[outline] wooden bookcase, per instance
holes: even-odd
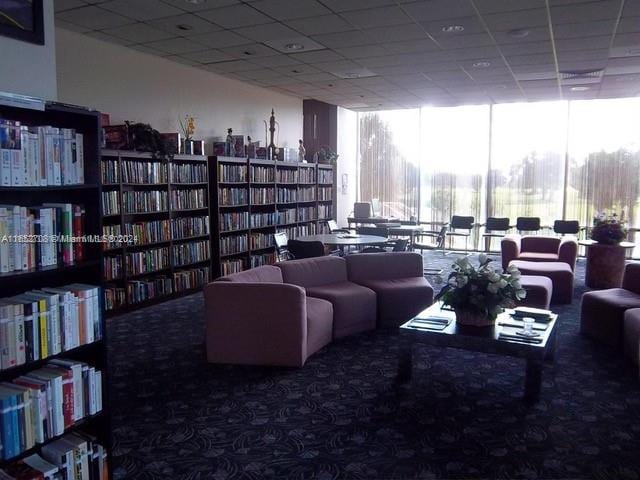
[[[121,232],[124,241],[120,245],[112,244],[105,245],[104,255],[105,271],[105,305],[107,317],[198,291],[209,280],[211,263],[209,194],[207,157],[195,155],[173,155],[166,158],[154,157],[151,153],[131,151],[101,150],[102,192],[115,192],[117,211],[108,211],[109,215],[103,215],[102,227],[104,234]],[[156,221],[164,230],[164,234],[147,241],[129,241],[132,226]],[[163,176],[141,184],[134,178],[127,178],[124,172],[128,169],[150,169],[152,165],[163,171]],[[159,192],[166,197],[166,204],[151,208],[140,202],[127,202],[130,195],[152,195],[148,192]],[[152,282],[156,282],[155,294],[139,301],[133,295],[137,282]],[[202,273],[198,281],[186,288],[180,289],[175,275],[187,271],[198,271]],[[202,202],[195,205],[176,204],[177,196],[197,192]],[[180,259],[180,250],[199,245],[201,255],[195,258]],[[106,296],[117,292],[123,299],[121,304],[113,306]],[[144,270],[128,269],[127,262],[136,263],[143,256]],[[121,263],[120,274],[114,276],[109,266],[113,261]],[[193,222],[202,228],[195,231],[187,225],[182,229],[177,228],[180,222]],[[177,173],[181,169],[197,172],[196,179],[190,176],[180,177]],[[105,173],[108,165],[112,167],[111,173],[117,172],[117,178],[107,178]],[[159,263],[151,258],[153,252],[165,260]],[[157,289],[160,284],[166,290]]]
[[[45,203],[70,203],[83,205],[85,210],[84,235],[101,235],[99,151],[99,112],[57,103],[46,103],[44,111],[0,105],[0,118],[17,121],[28,126],[48,125],[60,128],[71,128],[83,134],[84,166],[84,183],[75,185],[32,187],[0,187],[0,203],[27,206],[41,205]],[[102,314],[101,319],[102,339],[42,359],[6,369],[0,371],[0,382],[9,382],[19,376],[42,367],[55,358],[71,359],[88,363],[102,371],[102,411],[78,421],[65,430],[65,434],[80,431],[93,435],[109,453],[109,468],[113,466],[110,455],[112,444],[108,392],[107,335],[105,320]],[[100,243],[84,243],[84,261],[62,266],[52,266],[25,271],[0,273],[0,297],[4,298],[45,287],[58,287],[73,283],[82,283],[98,286],[102,285],[102,253]],[[0,462],[0,468],[39,451],[42,443],[10,459]],[[59,437],[54,437],[44,443],[49,443]]]
[[[334,191],[334,169],[332,165],[214,156],[209,158],[209,168],[212,211],[211,220],[213,271],[214,277],[263,265],[275,263],[275,247],[273,243],[273,234],[280,231],[286,232],[289,238],[326,232],[325,220],[335,218]],[[228,197],[236,201],[228,202]],[[245,195],[236,195],[242,191]]]

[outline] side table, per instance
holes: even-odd
[[[585,282],[586,286],[596,289],[616,288],[621,286],[625,265],[626,254],[628,249],[633,249],[636,245],[631,242],[622,242],[616,245],[611,245],[601,244],[592,240],[579,241],[579,244],[585,246],[586,250],[586,269]]]

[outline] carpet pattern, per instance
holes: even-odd
[[[371,332],[332,343],[310,358],[303,369],[265,368],[211,365],[205,363],[203,303],[200,293],[111,319],[108,327],[114,440],[114,479],[214,480],[279,478],[296,479],[422,479],[451,478],[640,480],[640,384],[636,370],[617,353],[597,345],[578,335],[580,297],[584,290],[584,262],[578,264],[574,304],[553,308],[560,315],[556,361],[544,368],[541,401],[531,408],[522,403],[524,360],[449,349],[422,347],[414,349],[414,375],[409,385],[397,386],[394,381],[404,338],[393,332]],[[427,266],[442,266],[447,273],[454,257],[431,253],[425,256]]]

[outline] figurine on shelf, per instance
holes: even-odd
[[[228,156],[233,156],[234,146],[234,140],[232,134],[232,128],[228,128],[227,132],[228,132],[225,143],[225,155]]]
[[[302,163],[306,163],[305,157],[306,151],[302,139],[299,139],[298,157],[298,161]]]

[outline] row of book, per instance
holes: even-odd
[[[168,210],[168,195],[167,191],[151,190],[145,190],[143,191],[127,191],[123,192],[123,208],[126,213],[138,213],[161,212]]]
[[[271,204],[275,203],[275,188],[253,187],[251,189],[251,203],[254,205],[260,205]]]
[[[264,265],[274,265],[277,261],[277,256],[275,252],[271,253],[267,253],[258,255],[251,255],[250,260],[250,268],[255,268]]]
[[[132,245],[144,245],[153,243],[169,241],[171,238],[171,225],[169,219],[161,220],[143,222],[129,223],[125,223],[124,234],[133,239]]]
[[[261,183],[271,183],[275,182],[275,167],[255,166],[251,166],[250,174],[250,178],[252,182]]]
[[[0,383],[0,438],[2,445],[1,455],[3,460],[11,459],[32,448],[62,434],[77,422],[102,410],[102,372],[89,364],[73,360],[54,359],[42,368],[31,371],[8,382]]]
[[[314,207],[300,207],[298,210],[298,221],[303,222],[316,220],[316,208]]]
[[[156,161],[122,160],[120,161],[122,183],[137,184],[160,184],[167,183],[168,180],[166,164]]]
[[[201,183],[208,182],[207,165],[202,163],[184,163],[170,163],[171,182],[175,183]]]
[[[331,201],[332,199],[332,188],[330,187],[318,187],[317,197],[318,201]]]
[[[230,255],[246,251],[248,250],[248,234],[243,234],[241,235],[234,235],[224,236],[220,237],[220,255]]]
[[[122,247],[123,243],[120,239],[122,236],[122,229],[120,223],[113,225],[103,225],[102,230],[103,236],[107,238],[107,241],[103,242],[102,246],[104,251],[105,250],[113,249]]]
[[[207,204],[207,193],[205,189],[175,189],[171,191],[171,208],[174,210],[197,209],[206,208]]]
[[[120,196],[118,191],[110,191],[102,191],[102,207],[103,215],[116,215],[120,214]]]
[[[223,276],[231,274],[240,272],[244,270],[244,259],[238,259],[230,259],[221,261],[220,265],[221,267],[221,275]]]
[[[286,227],[278,227],[277,232],[284,232],[289,239],[294,239],[301,236],[314,235],[320,233],[328,233],[321,226],[319,229],[316,223],[306,223],[306,224],[294,226]]]
[[[278,203],[295,203],[297,200],[297,188],[278,188],[276,198]]]
[[[321,184],[329,184],[333,183],[333,170],[329,169],[318,169],[318,183]]]
[[[122,278],[123,272],[123,263],[122,256],[119,255],[115,256],[104,255],[103,262],[104,266],[103,269],[103,273],[105,280],[113,280],[117,279]]]
[[[47,287],[0,299],[0,368],[3,370],[46,358],[98,340],[102,338],[101,310],[99,302],[99,286],[78,283],[55,288]]]
[[[259,232],[255,232],[250,234],[250,246],[251,250],[255,250],[268,248],[274,246],[274,238],[273,234],[267,234]]]
[[[301,183],[315,183],[315,169],[313,168],[300,168],[299,173],[299,177],[298,182]]]
[[[296,169],[282,168],[278,168],[276,171],[276,179],[278,183],[298,183],[298,172]]]
[[[310,201],[314,201],[316,197],[315,192],[315,187],[301,187],[299,188],[298,189],[298,201],[303,202]]]
[[[247,166],[243,165],[229,164],[218,163],[218,176],[219,182],[246,182],[247,176]]]
[[[221,232],[239,230],[245,229],[249,228],[249,213],[245,211],[246,212],[237,212],[221,213],[219,216],[219,228]],[[252,214],[252,222],[255,215],[274,215],[271,213],[269,214]]]
[[[220,188],[218,191],[218,197],[220,205],[228,206],[239,205],[246,205],[248,202],[248,193],[246,188],[237,188]]]
[[[101,180],[102,184],[118,184],[120,180],[119,162],[110,158],[103,158],[101,162]]]
[[[296,223],[297,219],[296,214],[297,216],[297,210],[294,208],[288,208],[290,209],[279,210],[277,213],[277,225],[283,225],[287,224]]]
[[[333,210],[331,205],[327,205],[320,204],[317,206],[318,218],[319,219],[329,219],[333,218]]]
[[[200,217],[182,217],[171,219],[171,233],[174,240],[189,238],[197,236],[209,235],[209,216],[202,216]]]
[[[112,311],[124,307],[127,303],[134,304],[155,298],[203,286],[210,280],[210,272],[209,267],[198,267],[174,272],[171,276],[163,275],[148,279],[133,280],[129,281],[125,287],[120,287],[113,285],[109,285],[104,288],[105,300],[105,310]]]
[[[260,228],[272,226],[276,225],[278,220],[278,216],[276,212],[267,212],[263,213],[251,213],[250,222],[251,228]]]
[[[108,456],[106,448],[99,443],[95,437],[80,432],[67,434],[42,447],[39,453],[35,453],[26,457],[20,461],[14,463],[0,471],[0,480],[109,480]]]
[[[128,276],[138,275],[152,272],[164,269],[170,267],[170,253],[168,247],[162,247],[136,252],[131,252],[127,253],[125,258],[126,262],[126,271]]]
[[[175,245],[172,246],[172,257],[175,266],[183,266],[206,261],[210,259],[210,244],[209,240],[202,240],[204,241],[191,242]]]
[[[54,186],[84,184],[84,136],[73,129],[48,126],[32,126],[22,125],[19,121],[0,119],[0,186],[27,187]]]
[[[0,272],[4,273],[16,271],[22,271],[57,265],[69,265],[84,260],[84,245],[80,242],[74,242],[72,238],[81,236],[84,231],[84,206],[67,203],[46,203],[40,206],[0,205]]]

